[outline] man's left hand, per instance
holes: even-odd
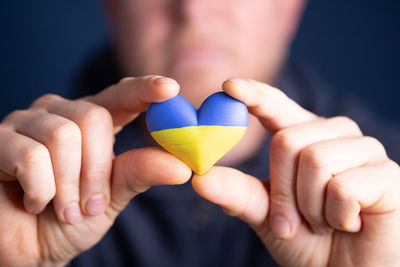
[[[237,216],[246,222],[256,231],[271,254],[280,265],[287,266],[400,266],[400,256],[398,250],[400,243],[400,169],[396,163],[388,158],[382,144],[374,138],[364,136],[355,122],[346,117],[322,118],[302,108],[279,90],[262,83],[250,80],[232,79],[223,83],[223,88],[226,93],[246,104],[250,112],[258,118],[265,128],[272,136],[270,150],[270,179],[263,181],[228,167],[213,167],[206,175],[193,177],[192,184],[197,193],[210,201],[220,205],[228,215]]]

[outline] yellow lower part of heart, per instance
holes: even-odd
[[[169,129],[151,132],[151,134],[156,141],[166,150],[180,159],[192,169],[196,174],[203,175],[243,137],[248,127],[226,126],[203,126],[193,126]]]

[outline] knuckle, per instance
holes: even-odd
[[[107,124],[112,123],[112,119],[111,115],[108,111],[108,110],[103,107],[96,105],[89,105],[84,111],[81,116],[81,123],[84,125],[103,124]]]
[[[258,85],[255,81],[251,80],[247,80],[250,85],[254,88],[253,91],[254,94],[253,95],[256,101],[258,100],[258,103],[260,103],[264,100],[262,99],[266,99],[267,95],[265,89]]]
[[[305,164],[309,167],[313,169],[323,169],[329,166],[331,161],[328,153],[325,153],[319,149],[317,145],[310,145],[302,150],[300,153],[300,160],[301,164]]]
[[[386,160],[383,164],[384,168],[391,174],[396,174],[394,175],[397,179],[400,178],[400,168],[398,164],[394,161],[389,159],[390,160]]]
[[[389,189],[390,194],[394,200],[395,203],[400,203],[400,195],[398,194],[398,190],[395,189],[398,188],[400,184],[400,168],[398,164],[394,161],[390,159],[387,159],[379,164],[377,167],[381,169],[382,177],[388,179],[387,183],[388,183],[391,189]]]
[[[57,144],[62,144],[74,142],[76,140],[80,140],[81,138],[81,133],[79,128],[75,123],[71,122],[64,122],[59,124],[58,124],[53,128],[49,131],[49,140]]]
[[[291,204],[294,202],[292,194],[289,192],[283,191],[279,191],[271,194],[271,202],[276,205],[281,207],[290,205]]]
[[[380,152],[385,155],[386,155],[386,150],[384,146],[377,138],[369,136],[364,136],[363,139],[367,141],[366,142],[370,143],[371,145],[376,147],[379,151]]]
[[[297,150],[301,148],[301,144],[297,141],[296,134],[291,131],[289,130],[291,129],[283,129],[275,134],[272,138],[270,148],[271,146],[271,150],[278,150],[276,151],[282,150],[287,152]]]
[[[269,90],[271,90],[271,92],[277,96],[277,97],[285,99],[289,99],[289,97],[281,90],[275,87],[268,86]],[[265,96],[265,90],[261,90],[264,92],[262,92]]]
[[[6,123],[15,121],[25,116],[28,112],[27,110],[15,110],[9,114],[3,119],[3,123]]]
[[[49,152],[47,148],[44,145],[40,144],[32,144],[23,149],[20,156],[22,164],[26,167],[24,168],[30,168],[36,165],[40,164],[45,160],[50,158]]]
[[[334,200],[340,202],[344,202],[350,200],[352,195],[349,188],[342,182],[339,180],[334,178],[328,183],[327,194]]]
[[[346,128],[351,129],[353,133],[354,132],[359,133],[361,134],[361,130],[359,126],[355,121],[350,118],[346,116],[338,116],[330,118],[327,120],[335,124],[341,124],[346,126]]]
[[[89,184],[93,184],[98,183],[104,181],[104,179],[108,179],[110,176],[110,170],[103,167],[96,167],[98,168],[91,167],[86,170],[84,174],[84,178],[85,182]]]
[[[350,125],[352,125],[356,124],[352,119],[346,116],[334,116],[336,117],[329,118],[328,121],[335,123],[342,123]]]
[[[33,190],[26,192],[27,197],[34,202],[40,204],[45,204],[52,200],[54,197],[56,193],[55,187],[48,187],[44,189],[34,190]]]
[[[5,133],[9,131],[9,128],[4,124],[0,124],[0,136],[1,136]]]
[[[57,183],[57,189],[56,194],[57,194],[56,198],[70,198],[76,195],[79,190],[79,180],[67,181],[64,180]]]
[[[57,95],[53,94],[45,94],[35,100],[31,105],[31,107],[34,107],[43,106],[47,104],[61,99],[61,97]]]

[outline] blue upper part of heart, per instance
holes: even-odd
[[[241,102],[229,96],[223,92],[219,92],[209,96],[202,104],[198,111],[193,106],[193,105],[184,98],[178,95],[164,102],[151,104],[147,111],[147,125],[150,131],[150,132],[168,129],[202,125],[235,126],[247,127],[248,123],[248,112],[246,106]]]

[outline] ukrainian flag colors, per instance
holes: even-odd
[[[147,124],[153,138],[165,149],[172,154],[179,158],[189,166],[195,173],[200,175],[204,174],[241,139],[246,131],[248,123],[248,114],[246,106],[241,102],[221,92],[209,96],[203,103],[198,111],[185,99],[181,96],[177,96],[169,100],[159,103],[155,103],[150,106],[147,112]]]
[[[203,126],[192,126],[180,128],[169,129],[152,132],[151,134],[155,140],[169,152],[179,158],[189,166],[195,173],[200,175],[204,174],[224,155],[242,138],[246,131],[247,127],[212,126]]]

